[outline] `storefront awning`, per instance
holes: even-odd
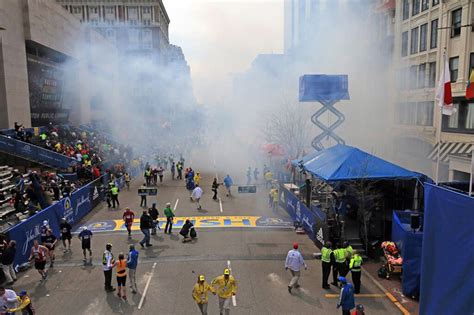
[[[441,143],[437,143],[433,148],[431,152],[429,153],[428,158],[433,161],[437,161],[438,152],[438,148],[440,148],[440,161],[446,163],[449,161],[448,155],[461,154],[466,154],[470,153],[474,146],[474,143],[456,142],[443,142]]]

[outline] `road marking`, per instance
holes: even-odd
[[[155,266],[156,268],[157,263],[155,262],[152,267],[152,270],[150,275],[147,281],[143,294],[139,303],[138,309],[141,309],[143,303],[148,289],[149,285],[154,274]]]
[[[357,297],[362,298],[384,298],[387,296],[384,294],[356,294],[353,296]],[[328,298],[339,298],[339,294],[325,294],[325,297]]]
[[[407,315],[411,315],[411,313],[404,307],[402,305],[386,288],[381,285],[379,281],[378,281],[368,272],[363,268],[362,267],[362,272],[379,288],[402,313],[402,314]]]
[[[236,307],[237,306],[236,299],[235,295],[232,295],[232,302],[234,307]],[[232,274],[232,269],[230,260],[228,260],[227,263],[228,268],[231,274]]]
[[[221,198],[219,198],[219,200],[220,212],[223,213],[223,208]]]
[[[175,212],[179,201],[179,197],[176,201],[175,206],[174,204],[174,209],[173,209]]]

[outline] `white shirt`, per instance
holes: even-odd
[[[285,264],[285,268],[288,268],[294,271],[300,271],[301,266],[305,266],[306,269],[306,265],[303,258],[301,254],[298,250],[293,249],[288,252],[288,253]]]
[[[203,191],[201,188],[202,187],[197,186],[199,187],[196,187],[193,191],[191,196],[195,199],[200,199],[202,197]]]
[[[105,260],[106,264],[104,265],[103,266],[103,270],[106,271],[110,270],[114,267],[113,266],[112,262],[113,256],[111,252],[106,250],[105,252],[104,250]]]
[[[18,307],[18,304],[17,295],[15,292],[15,291],[9,289],[5,289],[5,293],[4,295],[0,297],[0,311],[4,310],[5,308],[9,309]]]

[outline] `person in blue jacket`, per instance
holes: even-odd
[[[337,304],[337,308],[342,308],[342,314],[345,315],[350,315],[350,311],[354,308],[355,308],[354,289],[353,285],[352,284],[347,282],[346,278],[341,276],[337,279],[342,283],[342,286],[340,295],[339,300]]]
[[[231,187],[233,184],[232,178],[227,174],[224,179],[223,181],[227,191],[226,195],[228,198],[231,194]]]
[[[133,244],[132,243],[129,247],[130,250],[127,259],[127,266],[129,269],[130,284],[132,291],[133,295],[137,293],[136,276],[136,269],[137,269],[139,253],[135,248]]]

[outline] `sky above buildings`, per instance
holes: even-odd
[[[191,69],[195,95],[201,103],[208,105],[218,104],[226,101],[232,86],[232,74],[246,71],[255,57],[261,53],[281,53],[283,49],[283,0],[163,0],[171,20],[169,32],[171,43],[181,46]]]

